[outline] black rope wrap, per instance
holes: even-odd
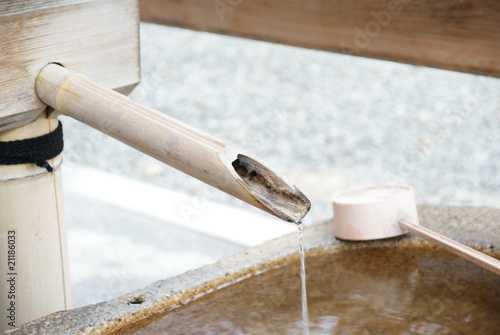
[[[4,142],[0,142],[0,165],[11,165],[18,164],[33,163],[40,167],[46,168],[48,172],[53,172],[53,167],[46,161],[55,157],[61,153],[63,149],[63,135],[61,122],[59,121],[58,127],[50,133],[38,137],[20,140]]]

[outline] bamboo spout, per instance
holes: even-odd
[[[303,193],[282,175],[275,172],[258,159],[239,149],[179,121],[140,104],[120,94],[105,88],[82,75],[55,64],[49,64],[40,71],[36,81],[36,91],[40,100],[60,113],[74,118],[113,137],[146,154],[252,205],[287,221],[298,222],[306,215],[310,208],[310,203]]]

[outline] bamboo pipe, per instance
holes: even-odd
[[[44,67],[39,74],[36,81],[36,91],[40,100],[60,113],[74,118],[113,137],[122,142],[144,153],[254,206],[289,222],[298,222],[309,212],[310,202],[291,182],[265,165],[260,160],[241,150],[179,121],[140,104],[116,92],[105,88],[89,79],[85,76],[67,69],[57,64],[52,63]]]

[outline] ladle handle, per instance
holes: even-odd
[[[476,250],[450,239],[427,228],[417,225],[405,220],[400,220],[399,223],[402,228],[408,231],[436,244],[453,253],[478,265],[500,276],[500,261]]]

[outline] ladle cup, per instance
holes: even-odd
[[[442,247],[449,251],[486,269],[500,275],[500,261],[487,255],[419,225],[417,210],[414,195],[412,189],[406,186],[375,186],[341,193],[333,198],[334,221],[334,235],[339,239],[356,241],[388,238],[403,235],[410,232]]]

